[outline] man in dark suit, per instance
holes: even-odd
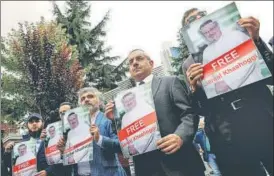
[[[191,54],[185,61],[182,66],[190,88],[194,102],[196,103],[197,110],[201,115],[206,116],[206,125],[210,131],[206,133],[210,139],[212,150],[216,155],[217,162],[220,170],[223,176],[241,176],[245,175],[252,176],[262,176],[266,174],[262,168],[260,163],[261,161],[271,176],[273,173],[273,101],[271,93],[265,84],[273,85],[273,78],[271,78],[258,82],[207,100],[205,93],[202,88],[200,80],[203,72],[203,66],[199,63],[195,63],[193,56]],[[269,69],[273,73],[273,54],[259,36],[259,30],[260,24],[258,20],[252,17],[240,19],[238,23],[241,27],[245,27],[254,41]],[[184,26],[202,17],[198,9],[194,8],[186,11],[181,24]]]
[[[137,49],[130,52],[128,56],[129,68],[131,76],[136,81],[136,85],[152,82],[152,90],[159,127],[162,138],[157,143],[159,150],[154,151],[133,157],[135,168],[136,176],[203,176],[205,168],[201,159],[192,142],[196,131],[197,130],[199,117],[194,114],[190,105],[190,100],[188,96],[189,92],[185,84],[176,77],[156,77],[151,74],[154,63],[146,53],[143,50]],[[113,119],[113,109],[114,105],[113,102],[109,102],[106,106],[106,110],[105,112],[109,119]]]

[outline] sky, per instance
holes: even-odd
[[[91,17],[90,21],[93,26],[97,24],[108,10],[111,10],[110,19],[106,27],[107,33],[107,37],[105,38],[106,46],[110,46],[113,48],[109,55],[116,55],[121,57],[122,59],[126,57],[129,51],[135,48],[140,48],[145,50],[155,62],[155,66],[161,65],[160,54],[161,47],[164,42],[170,42],[177,46],[177,33],[181,25],[180,23],[184,12],[190,8],[196,7],[202,10],[206,10],[210,13],[232,2],[233,1],[147,1],[91,1]],[[32,22],[39,21],[40,16],[44,16],[47,21],[53,19],[52,12],[52,6],[51,1],[1,1],[1,35],[4,36],[13,28],[17,28],[19,22],[27,21]],[[236,3],[242,17],[252,16],[260,20],[260,35],[264,41],[268,41],[273,35],[273,1],[237,1]],[[64,2],[57,1],[57,4],[61,6],[64,10]],[[120,60],[115,63],[122,62]]]

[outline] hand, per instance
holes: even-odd
[[[13,142],[11,142],[7,144],[5,148],[5,152],[11,152],[12,148],[13,148],[15,143]]]
[[[57,144],[58,151],[59,150],[62,154],[64,151],[65,145],[65,141],[63,135],[59,140]]]
[[[107,103],[105,107],[105,115],[109,120],[113,121],[114,119],[113,109],[114,107],[114,103],[115,102],[111,101]]]
[[[90,128],[90,132],[92,136],[93,136],[95,141],[98,142],[100,135],[99,128],[94,124],[92,124]]]
[[[41,171],[34,175],[37,176],[47,176],[47,172],[44,170]]]
[[[259,39],[259,34],[260,24],[259,20],[253,17],[249,17],[247,18],[241,18],[238,22],[238,24],[242,27],[246,28],[249,33],[251,37],[254,41],[258,41]]]
[[[197,63],[190,65],[191,66],[187,69],[186,73],[187,77],[187,79],[191,87],[193,93],[194,92],[195,92],[197,87],[197,83],[200,78],[202,78],[203,74],[203,68],[201,63]]]
[[[181,147],[183,143],[182,139],[177,135],[175,134],[170,134],[166,136],[157,141],[157,145],[160,150],[161,148],[161,151],[167,154],[172,154],[179,150]]]
[[[46,129],[43,129],[41,133],[40,138],[42,140],[44,140],[46,137],[47,136]]]

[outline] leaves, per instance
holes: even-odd
[[[39,112],[45,117],[52,115],[51,111],[56,111],[60,104],[65,101],[76,102],[77,98],[76,93],[83,85],[83,76],[84,71],[81,67],[77,58],[78,52],[75,46],[68,45],[69,39],[61,27],[54,22],[45,22],[43,18],[35,24],[30,24],[26,22],[23,24],[19,24],[19,28],[17,31],[13,30],[7,39],[2,41],[6,47],[6,54],[4,66],[8,71],[12,71],[12,74],[8,75],[3,75],[3,92],[6,94],[13,95],[13,99],[20,97],[20,103],[25,105],[26,110]],[[12,68],[10,67],[11,63],[17,63]],[[18,73],[19,76],[16,78],[14,73]]]
[[[110,18],[110,11],[108,11],[99,23],[95,25],[92,29],[89,21],[90,13],[90,7],[89,2],[80,0],[75,1],[71,0],[66,2],[67,8],[63,14],[59,7],[54,3],[53,5],[55,18],[56,17],[57,24],[61,24],[62,28],[65,29],[66,34],[69,36],[69,40],[68,44],[77,46],[77,50],[79,54],[79,61],[80,65],[84,68],[87,74],[86,77],[86,85],[90,85],[90,83],[101,91],[105,91],[116,87],[115,82],[123,79],[125,74],[124,69],[116,69],[115,72],[110,72],[116,67],[110,63],[120,58],[117,56],[109,56],[108,54],[112,47],[105,47],[105,43],[102,39],[106,36],[106,32],[104,29],[107,23]]]

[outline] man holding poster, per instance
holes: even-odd
[[[203,75],[204,68],[201,63],[195,63],[193,56],[191,54],[183,64],[183,69],[191,90],[194,101],[196,105],[196,111],[205,117],[205,123],[212,150],[216,155],[217,162],[220,170],[223,176],[241,176],[245,175],[252,176],[266,176],[265,172],[261,166],[261,161],[270,175],[273,175],[273,98],[266,84],[273,84],[272,77],[262,81],[258,82],[210,99],[207,99],[205,92],[202,87],[200,81]],[[241,27],[246,29],[255,43],[270,71],[273,72],[273,54],[259,36],[260,22],[252,16],[247,18],[240,18],[237,23]],[[182,26],[184,27],[206,16],[206,12],[201,16],[201,11],[196,8],[193,8],[185,12],[182,22]],[[233,43],[233,40],[240,40],[234,37],[229,43]],[[219,51],[215,50],[211,54]],[[226,15],[220,16],[226,18]],[[239,14],[238,12],[233,14]]]
[[[140,49],[134,49],[128,55],[128,63],[131,76],[136,82],[137,86],[146,83],[150,83],[156,113],[159,126],[159,130],[162,136],[161,140],[157,140],[156,144],[158,149],[141,155],[133,156],[136,176],[182,176],[180,175],[189,176],[203,176],[205,168],[201,159],[192,142],[194,136],[198,126],[199,117],[193,112],[191,107],[187,89],[185,83],[180,81],[177,77],[157,77],[152,75],[152,70],[154,65],[153,61],[146,52]],[[109,102],[106,106],[105,112],[108,118],[114,120],[114,106],[113,102]]]

